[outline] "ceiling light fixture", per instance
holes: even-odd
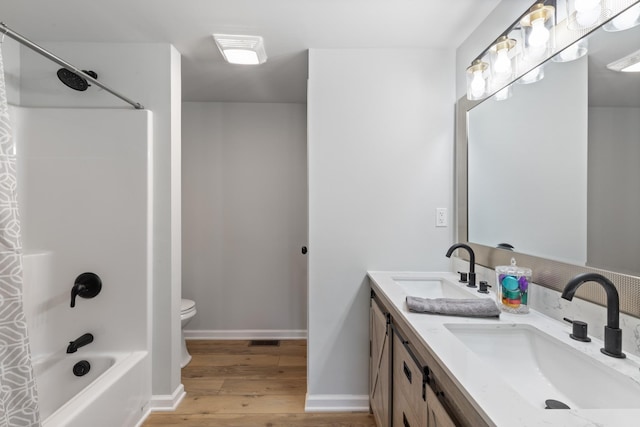
[[[640,72],[640,49],[626,56],[607,65],[607,68],[614,71],[623,72]]]
[[[257,65],[266,62],[267,58],[263,38],[259,36],[218,34],[212,34],[216,44],[226,61],[232,64],[251,65]]]

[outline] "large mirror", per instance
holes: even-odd
[[[640,72],[621,72],[608,69],[607,65],[634,52],[640,56],[640,26],[623,31],[609,32],[600,28],[588,37],[588,55],[570,62],[547,61],[544,65],[544,78],[534,83],[512,85],[512,96],[502,102],[490,97],[467,112],[467,183],[468,188],[467,233],[469,242],[495,248],[502,243],[510,244],[520,253],[579,266],[586,266],[640,277]]]

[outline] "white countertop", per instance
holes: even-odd
[[[407,295],[393,279],[432,279],[449,281],[474,296],[480,295],[475,290],[458,283],[458,275],[450,272],[368,272],[373,290],[384,294],[427,347],[431,349],[445,368],[464,389],[472,399],[471,404],[487,416],[497,427],[537,427],[542,426],[575,427],[627,427],[640,426],[640,409],[590,409],[546,410],[524,398],[528,384],[523,384],[519,393],[496,372],[495,367],[487,366],[482,359],[470,350],[447,328],[444,324],[527,324],[536,328],[581,352],[586,356],[615,370],[629,378],[640,386],[640,358],[628,354],[626,359],[618,359],[606,356],[600,352],[603,342],[592,337],[593,342],[583,343],[570,339],[571,325],[553,319],[533,310],[526,314],[513,314],[502,312],[500,319],[445,316],[409,312],[405,302]],[[581,382],[580,387],[592,388],[601,392],[601,386],[589,378],[576,378],[575,382]],[[485,297],[496,298],[493,293]],[[600,325],[590,325],[590,327],[603,327]],[[638,400],[640,408],[640,394]]]

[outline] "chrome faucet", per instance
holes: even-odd
[[[86,333],[81,336],[75,340],[70,342],[67,348],[66,353],[75,353],[79,348],[89,344],[95,339],[91,333]]]
[[[446,253],[446,257],[450,258],[454,250],[459,248],[466,249],[470,256],[470,264],[468,276],[468,282],[467,286],[472,288],[476,288],[475,258],[475,254],[473,250],[470,246],[461,243],[457,243],[450,247]]]
[[[586,282],[593,281],[598,283],[604,288],[607,298],[607,324],[604,328],[604,348],[600,348],[602,353],[609,356],[619,358],[624,358],[627,356],[621,351],[622,345],[622,331],[619,327],[619,294],[613,283],[608,279],[600,274],[596,273],[585,273],[576,276],[567,283],[562,293],[562,298],[571,301],[579,286]]]

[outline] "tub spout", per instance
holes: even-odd
[[[89,344],[95,339],[91,333],[86,333],[75,340],[70,342],[67,348],[66,353],[75,353],[79,348]]]

